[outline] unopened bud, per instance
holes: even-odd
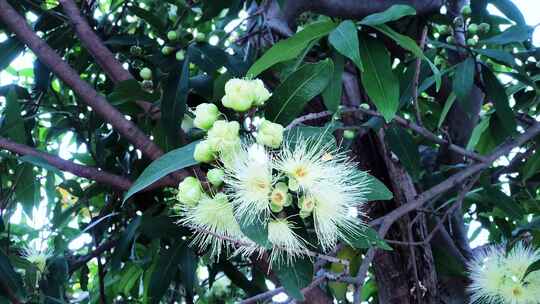
[[[162,54],[166,56],[171,55],[174,50],[174,48],[169,46],[164,46],[162,49]]]
[[[491,27],[489,23],[480,23],[478,27],[478,30],[483,33],[488,33],[490,31]]]
[[[180,202],[185,204],[190,207],[196,206],[200,199],[203,194],[202,187],[199,180],[193,177],[187,177],[179,184],[178,189],[177,198]]]
[[[466,5],[462,7],[461,12],[462,15],[467,16],[471,15],[472,11],[472,10],[470,5]]]
[[[194,159],[199,162],[205,163],[209,163],[213,161],[215,159],[215,155],[214,151],[208,141],[209,140],[203,140],[196,145],[194,153]]]
[[[223,152],[230,151],[237,147],[240,142],[239,134],[240,126],[238,122],[234,121],[229,122],[222,120],[217,120],[213,125],[208,132],[208,142],[213,151],[219,152]]]
[[[282,125],[265,120],[261,124],[257,133],[256,138],[258,143],[274,149],[279,147],[283,140],[283,136],[284,128]]]
[[[197,106],[195,111],[195,115],[194,124],[196,127],[201,129],[206,130],[210,129],[214,123],[218,118],[220,114],[219,110],[215,104],[208,103],[204,103]]]
[[[185,58],[185,51],[183,50],[178,50],[180,51],[176,52],[176,56],[175,54],[177,60],[180,61],[184,60]]]
[[[178,33],[175,31],[169,31],[167,34],[167,39],[171,41],[176,41],[178,38]]]
[[[473,35],[477,33],[478,32],[479,26],[477,25],[478,24],[472,23],[468,26],[468,32]]]
[[[253,102],[255,106],[261,106],[271,97],[271,93],[267,90],[263,82],[259,79],[251,80],[252,88]]]
[[[144,80],[151,80],[152,78],[152,70],[146,67],[142,69],[139,74],[140,74],[140,77]]]
[[[218,168],[216,168],[209,170],[207,173],[207,178],[208,180],[213,186],[218,187],[222,185],[224,176],[225,175],[223,170]]]

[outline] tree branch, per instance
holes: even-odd
[[[80,40],[99,65],[115,84],[127,80],[134,79],[133,75],[130,72],[123,68],[122,64],[117,60],[112,52],[108,49],[82,16],[76,4],[73,0],[61,0],[60,2],[65,12],[72,24]],[[147,113],[152,113],[154,107],[151,103],[143,101],[136,101],[136,104],[140,107]]]
[[[490,167],[492,163],[500,157],[509,153],[516,147],[524,144],[539,134],[540,134],[540,123],[535,123],[517,138],[508,142],[502,144],[497,148],[487,157],[485,162],[475,164],[453,175],[444,181],[436,185],[422,193],[413,201],[394,210],[385,216],[378,231],[381,238],[385,238],[384,237],[394,222],[404,215],[420,207],[427,202],[439,195],[449,190],[462,183],[470,177]],[[365,279],[367,272],[375,254],[375,249],[370,247],[360,267],[357,277],[357,285],[362,285]]]
[[[77,176],[86,178],[110,186],[119,190],[128,190],[131,186],[132,182],[125,177],[113,174],[102,171],[96,168],[80,165],[51,154],[40,151],[25,145],[16,143],[7,139],[0,137],[0,148],[7,150],[20,155],[25,155],[34,156],[44,160],[50,165],[63,171],[69,172]]]
[[[7,25],[7,27],[17,35],[18,39],[27,44],[29,48],[33,50],[36,56],[46,65],[76,93],[80,98],[106,121],[111,124],[114,128],[137,148],[141,150],[144,155],[151,159],[155,159],[162,155],[163,151],[154,143],[133,123],[125,118],[123,114],[114,107],[101,95],[87,83],[81,79],[78,73],[72,68],[44,41],[35,34],[28,25],[23,17],[5,0],[0,0],[0,20]]]

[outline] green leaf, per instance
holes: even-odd
[[[14,59],[25,49],[24,44],[20,43],[17,39],[13,38],[9,38],[0,44],[0,71],[4,70],[5,68],[9,66]]]
[[[286,125],[296,118],[302,111],[307,103],[325,89],[332,75],[333,68],[333,64],[331,60],[327,59],[315,64],[306,64],[298,70],[285,79],[282,84],[277,87],[268,103],[266,111],[266,118],[275,122]]]
[[[334,63],[334,68],[332,76],[326,88],[322,93],[323,100],[325,105],[327,109],[333,113],[337,111],[341,102],[342,93],[343,89],[342,77],[344,70],[344,64],[345,62],[344,57],[337,53],[333,53],[332,59]]]
[[[278,63],[293,59],[300,55],[302,52],[312,41],[317,40],[329,34],[337,25],[331,21],[315,22],[308,25],[301,31],[289,38],[281,41],[277,43],[271,48],[251,66],[247,73],[247,77],[255,77],[267,69]]]
[[[361,75],[362,82],[366,90],[368,95],[387,122],[391,121],[397,111],[399,104],[399,82],[392,70],[391,60],[390,55],[384,45],[381,41],[367,36],[362,36],[364,37],[360,46],[360,52],[365,71]]]
[[[437,128],[440,128],[442,125],[449,111],[454,103],[456,99],[456,96],[454,92],[452,92],[448,97],[445,103],[438,122]]]
[[[352,60],[359,69],[363,71],[360,55],[359,49],[358,34],[357,29],[355,23],[349,20],[347,20],[340,23],[330,34],[328,39],[330,43],[338,52]]]
[[[416,57],[421,59],[427,62],[431,69],[436,83],[436,88],[438,92],[442,82],[442,76],[440,71],[431,60],[425,56],[421,48],[417,45],[415,41],[409,37],[401,34],[397,32],[385,24],[374,26],[373,27],[386,35],[391,38],[402,47],[407,50],[413,53]]]
[[[393,193],[378,179],[371,175],[366,174],[367,181],[366,183],[368,188],[370,192],[366,196],[366,201],[374,201],[389,200],[393,198]]]
[[[193,154],[195,147],[198,142],[193,142],[185,146],[174,150],[167,153],[151,163],[142,173],[133,184],[129,191],[125,194],[123,202],[136,193],[144,189],[165,176],[175,171],[197,164],[197,161],[193,158]]]
[[[467,150],[473,150],[476,146],[480,140],[481,136],[486,130],[489,127],[490,121],[491,116],[489,115],[483,117],[480,122],[473,130],[472,134],[466,147]]]
[[[386,131],[386,138],[392,151],[396,154],[400,161],[406,169],[411,175],[414,180],[418,180],[419,179],[422,168],[420,160],[420,155],[418,148],[413,139],[411,135],[406,131],[399,127],[393,126]]]
[[[483,80],[485,88],[485,92],[488,97],[494,104],[496,118],[498,119],[503,127],[502,129],[506,132],[504,135],[509,136],[516,132],[516,128],[517,126],[514,114],[509,104],[509,100],[507,95],[505,89],[499,81],[497,77],[493,73],[487,66],[483,66],[482,71]]]
[[[521,219],[526,212],[522,206],[511,197],[507,195],[501,191],[495,188],[489,188],[485,190],[488,197],[489,202],[501,210],[513,220],[517,220]]]
[[[313,277],[313,264],[307,257],[296,259],[291,265],[275,263],[272,266],[273,271],[277,276],[282,286],[284,287],[287,294],[297,300],[303,301],[304,299],[301,289],[308,286],[311,282]]]
[[[113,255],[111,259],[111,270],[118,270],[121,265],[122,259],[128,251],[131,243],[135,237],[135,235],[141,223],[142,217],[137,216],[129,223],[122,235],[116,247]]]
[[[256,220],[252,222],[247,222],[241,219],[237,219],[241,230],[250,240],[254,241],[258,245],[268,249],[272,247],[272,246],[268,239],[268,228],[267,223],[259,220]]]
[[[129,10],[140,18],[144,20],[151,26],[156,30],[155,33],[163,35],[165,35],[167,31],[166,22],[167,18],[163,18],[154,14],[151,12],[134,5],[130,6],[128,6],[128,10]]]
[[[135,101],[139,100],[153,102],[159,100],[159,93],[148,93],[147,91],[143,90],[138,81],[134,79],[128,79],[117,84],[114,89],[112,93],[108,95],[107,99],[113,104],[116,105],[122,104],[126,102]]]
[[[194,43],[189,46],[188,51],[189,60],[198,66],[209,75],[214,76],[219,76],[218,70],[222,67],[226,67],[228,73],[236,77],[239,77],[243,75],[247,69],[246,63],[242,60],[237,60],[237,58],[227,53],[221,48],[205,43]]]
[[[529,266],[526,271],[522,279],[523,280],[524,280],[528,277],[527,276],[536,271],[539,271],[540,269],[540,260],[538,260],[529,265]]]
[[[521,169],[521,177],[523,181],[525,181],[537,174],[540,170],[540,152],[537,148],[533,154],[523,165]]]
[[[1,126],[0,131],[0,135],[2,136],[6,135],[9,138],[18,143],[26,144],[27,137],[24,125],[24,120],[21,115],[21,108],[18,101],[17,95],[14,88],[11,87],[8,91],[6,98],[6,104],[5,108],[3,112],[4,120]]]
[[[32,165],[28,164],[24,164],[18,167],[16,175],[17,177],[15,191],[15,195],[16,199],[20,202],[23,207],[23,209],[28,216],[32,216],[33,207],[40,201],[40,185],[35,173]]]
[[[14,269],[10,261],[3,251],[0,248],[0,282],[16,293],[16,295],[20,295],[22,291],[22,281],[20,276]],[[3,290],[0,288],[0,295],[2,295]]]
[[[378,25],[397,20],[403,17],[407,16],[416,15],[416,11],[412,6],[406,5],[397,4],[392,6],[383,12],[372,14],[366,17],[360,21],[360,24],[373,26],[374,25]]]
[[[177,68],[172,71],[167,79],[161,101],[162,112],[161,120],[168,141],[174,149],[181,144],[180,140],[181,130],[181,124],[186,108],[187,98],[189,87],[189,54],[182,63],[179,63]]]
[[[186,292],[189,297],[193,297],[194,293],[195,286],[197,281],[196,272],[198,264],[198,257],[194,251],[190,248],[186,248],[182,255],[180,257],[179,266],[181,271],[180,273],[180,277]]]
[[[50,172],[52,172],[58,175],[59,176],[63,176],[63,173],[57,168],[49,164],[48,161],[40,157],[36,156],[29,155],[25,155],[25,156],[19,158],[20,161],[35,165],[35,166],[40,167]]]
[[[517,42],[521,42],[527,40],[531,37],[532,29],[531,27],[525,25],[521,26],[517,25],[518,26],[513,26],[507,29],[500,34],[487,39],[480,42],[480,43],[489,44],[500,45],[512,43]]]
[[[500,63],[502,63],[512,67],[516,65],[515,60],[511,53],[499,50],[491,49],[473,49],[473,51],[479,54],[484,55],[491,58]]]
[[[469,95],[472,89],[474,82],[475,67],[475,63],[474,58],[468,57],[467,59],[457,65],[454,75],[453,84],[453,90],[456,95],[457,100],[463,104],[467,104],[469,100]]]
[[[47,270],[45,278],[41,279],[40,285],[41,289],[46,297],[44,303],[47,304],[52,304],[65,303],[65,298],[64,298],[67,281],[69,277],[68,266],[67,260],[63,257],[51,257],[47,262]]]
[[[492,4],[496,6],[499,10],[509,18],[514,21],[519,25],[525,25],[526,23],[523,15],[519,9],[512,1],[508,0],[489,0]]]
[[[175,275],[179,270],[178,266],[180,262],[189,249],[186,245],[186,243],[180,240],[177,240],[171,244],[171,247],[161,252],[157,260],[156,266],[152,273],[149,285],[149,293],[150,303],[159,303],[164,294],[168,290],[169,286]]]
[[[386,250],[391,251],[392,249],[384,240],[379,237],[378,233],[374,229],[370,227],[358,224],[354,227],[349,229],[342,229],[343,237],[344,237],[343,241],[347,243],[351,246],[357,249],[365,249],[373,247],[377,247]]]

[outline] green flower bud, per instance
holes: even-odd
[[[200,32],[198,32],[195,37],[195,40],[198,42],[204,42],[206,38],[205,34]]]
[[[185,56],[185,51],[183,50],[179,50],[176,54],[176,58],[179,62],[180,61],[184,60]]]
[[[215,104],[208,103],[204,103],[197,106],[195,111],[195,115],[194,124],[196,127],[201,129],[206,130],[210,129],[214,123],[218,118],[220,114],[219,110]]]
[[[444,63],[444,59],[442,57],[438,56],[436,58],[435,56],[434,63],[435,65],[439,66],[443,64]]]
[[[283,136],[284,128],[282,125],[265,120],[263,120],[261,124],[257,133],[256,138],[258,143],[274,149],[279,147],[283,140]]]
[[[209,140],[203,140],[196,145],[194,153],[194,159],[199,162],[205,163],[209,163],[213,161],[215,158],[215,153],[208,141]]]
[[[189,176],[184,179],[178,186],[178,192],[176,197],[178,201],[185,204],[190,207],[196,206],[203,194],[203,190],[199,180],[194,177]]]
[[[161,51],[162,51],[162,54],[166,56],[171,55],[174,50],[174,48],[169,46],[164,46]]]
[[[451,29],[450,27],[446,25],[442,25],[439,29],[439,33],[442,35],[445,35],[451,33]]]
[[[281,182],[276,184],[276,185],[272,191],[270,197],[270,206],[273,212],[280,212],[283,208],[284,207],[289,206],[291,205],[291,201],[290,201],[292,198],[288,192],[288,186],[284,183]]]
[[[194,126],[194,120],[188,115],[184,115],[184,117],[182,121],[181,126],[182,130],[186,133],[190,131]]]
[[[361,103],[360,106],[360,107],[364,109],[369,110],[370,108],[369,104],[365,103]]]
[[[146,67],[142,69],[139,74],[140,74],[140,77],[144,80],[151,80],[152,78],[152,70]]]
[[[454,44],[455,42],[455,38],[453,36],[449,36],[446,38],[446,42],[449,44]]]
[[[466,40],[467,44],[467,45],[474,46],[477,44],[477,40],[473,38],[470,38]]]
[[[239,134],[240,126],[238,122],[234,121],[229,122],[222,120],[217,120],[213,125],[208,132],[208,140],[209,145],[213,151],[224,153],[234,150],[238,147],[240,143],[240,139]]]
[[[454,18],[453,22],[454,26],[458,28],[462,28],[464,26],[464,22],[462,17],[457,17],[455,18]]]
[[[169,31],[167,34],[167,36],[168,40],[172,41],[176,41],[178,38],[178,33],[175,31]]]
[[[223,183],[223,179],[225,174],[223,170],[218,168],[216,168],[209,170],[207,173],[207,178],[208,180],[213,186],[218,187],[222,185]]]
[[[300,187],[298,182],[295,178],[291,177],[289,177],[288,180],[288,187],[291,191],[296,192],[298,191]]]
[[[301,197],[298,203],[299,204],[299,208],[305,212],[309,212],[311,213],[315,207],[316,202],[314,198],[310,196],[305,196]]]
[[[479,26],[477,25],[478,24],[472,23],[468,26],[468,32],[473,35],[477,33],[478,32]]]
[[[351,130],[345,130],[343,134],[343,137],[346,139],[350,140],[354,139],[355,135],[355,131]]]
[[[253,86],[250,81],[242,79],[235,79],[228,80],[225,86],[225,94],[222,99],[222,103],[225,107],[230,108],[236,111],[241,112],[245,112],[251,108],[255,99],[253,92]]]
[[[478,27],[478,30],[483,33],[488,33],[490,31],[491,27],[489,23],[480,23]]]
[[[139,47],[139,46],[133,45],[135,46],[131,46],[130,49],[131,54],[138,56],[140,56],[142,53],[142,48]]]
[[[151,91],[153,88],[153,84],[152,80],[143,80],[142,83],[142,88],[147,91]]]
[[[221,203],[225,203],[229,202],[228,196],[224,193],[220,192],[216,194],[215,193],[214,199],[213,197],[214,201],[216,201]]]
[[[466,5],[462,7],[461,12],[462,15],[467,16],[471,15],[472,11],[472,10],[470,5]]]
[[[271,93],[267,90],[263,82],[259,79],[256,79],[251,81],[252,87],[253,100],[253,104],[256,106],[261,106],[271,97]]]

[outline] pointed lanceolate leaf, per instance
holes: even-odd
[[[352,60],[359,69],[362,70],[362,65],[360,56],[359,47],[358,35],[356,26],[354,22],[349,20],[341,22],[330,34],[328,40],[332,45],[338,52]]]
[[[326,87],[332,75],[333,68],[333,64],[331,60],[327,59],[316,64],[306,64],[286,78],[281,85],[277,87],[268,103],[266,111],[266,118],[275,122],[286,125],[296,118],[302,111],[307,103],[316,96],[320,94]]]
[[[162,112],[161,119],[168,140],[174,148],[180,146],[181,122],[185,112],[189,85],[189,54],[182,63],[178,65],[177,69],[173,70],[166,81],[165,88],[161,102]]]
[[[399,160],[403,165],[414,180],[418,180],[420,176],[422,166],[420,160],[420,154],[418,150],[418,146],[414,142],[412,136],[406,131],[399,127],[393,126],[387,130],[386,135],[387,140],[391,149],[397,156]]]
[[[399,106],[399,83],[397,78],[392,71],[391,60],[390,55],[382,42],[368,36],[364,36],[360,43],[360,50],[364,71],[361,75],[362,82],[367,93],[370,98],[384,117],[386,121],[392,120]]]
[[[341,55],[337,53],[333,53],[332,59],[334,63],[334,70],[331,78],[326,89],[322,93],[323,100],[326,107],[330,111],[334,113],[338,110],[340,104],[343,91],[343,85],[342,78],[344,70],[345,58]]]
[[[500,45],[512,43],[517,42],[521,42],[527,40],[531,37],[532,32],[532,28],[526,25],[518,26],[513,26],[507,29],[502,33],[485,40],[481,41],[481,43],[488,44]]]
[[[150,303],[160,303],[160,301],[168,289],[174,277],[179,270],[178,266],[190,249],[189,249],[184,241],[176,240],[169,248],[164,250],[160,254],[156,262],[156,265],[152,273],[149,285],[148,286],[148,294],[150,299]]]
[[[465,104],[469,102],[468,98],[471,91],[474,83],[475,63],[474,58],[468,57],[467,59],[457,65],[454,75],[453,86],[453,90],[456,96],[458,101]]]
[[[376,25],[383,24],[389,22],[394,21],[406,16],[415,15],[417,11],[412,7],[408,5],[397,4],[392,6],[386,10],[380,13],[371,14],[360,21],[361,24],[368,25],[373,26],[371,25]]]
[[[393,198],[393,194],[380,180],[376,178],[371,175],[367,174],[367,186],[369,189],[369,191],[365,198],[367,202],[368,201],[374,201],[389,200]]]
[[[304,300],[304,297],[301,291],[301,289],[308,286],[311,282],[313,278],[313,263],[306,257],[295,260],[292,265],[288,265],[277,263],[272,264],[272,269],[277,276],[282,286],[284,287],[287,294],[297,300]]]
[[[508,97],[506,94],[506,90],[497,78],[493,73],[487,66],[483,66],[482,71],[483,80],[485,88],[486,93],[489,99],[493,102],[495,109],[495,114],[497,118],[500,122],[506,132],[505,136],[512,135],[516,130],[517,125],[516,124],[515,116],[510,106]]]
[[[124,197],[124,202],[133,195],[149,186],[163,177],[175,171],[197,164],[197,162],[193,157],[195,147],[198,142],[193,142],[183,147],[170,151],[153,162],[145,169],[129,190]]]
[[[322,21],[324,22],[319,22],[308,25],[301,31],[289,38],[285,40],[278,42],[253,64],[246,74],[249,77],[255,77],[267,69],[278,63],[293,59],[300,55],[311,42],[327,35],[337,26],[333,21]]]

